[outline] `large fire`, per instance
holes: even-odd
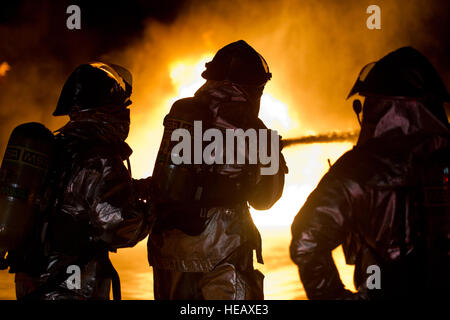
[[[162,121],[174,101],[180,98],[191,96],[204,82],[200,74],[217,49],[233,41],[244,39],[262,53],[268,62],[274,77],[267,85],[261,101],[260,116],[267,126],[278,131],[285,138],[326,133],[338,130],[346,131],[358,128],[345,97],[364,63],[376,60],[391,50],[407,45],[429,48],[428,52],[433,52],[431,44],[440,43],[445,33],[431,31],[441,27],[435,14],[442,10],[439,5],[419,1],[399,2],[382,0],[382,30],[368,30],[365,25],[367,4],[362,1],[350,1],[343,6],[341,1],[288,1],[238,1],[202,1],[186,7],[173,22],[166,24],[150,19],[143,30],[142,37],[117,50],[106,52],[102,58],[129,68],[134,77],[131,132],[127,141],[134,151],[131,158],[134,178],[142,178],[151,175],[163,130]],[[56,47],[47,50],[56,56],[50,56],[43,51],[37,50],[44,43],[33,39],[59,39],[48,35],[54,25],[47,19],[39,19],[40,23],[28,23],[24,26],[2,26],[0,30],[7,40],[27,39],[32,41],[17,41],[18,45],[10,46],[11,41],[4,41],[6,53],[13,53],[25,62],[16,68],[12,60],[7,59],[10,63],[0,61],[0,84],[9,89],[2,91],[3,147],[12,128],[18,124],[29,121],[41,121],[53,130],[63,126],[67,118],[50,118],[64,79],[59,73],[62,64],[73,63],[81,57],[89,57],[90,37],[86,38],[82,48],[66,46],[80,34],[75,32],[56,46],[68,54],[60,54]],[[353,145],[349,141],[323,144],[304,144],[290,147],[283,150],[289,169],[282,198],[268,211],[251,210],[252,217],[262,234],[265,265],[256,267],[264,272],[266,299],[285,299],[304,298],[296,267],[289,258],[290,225],[309,194],[329,167],[328,160],[332,163]],[[112,257],[124,281],[124,298],[153,298],[151,269],[147,264],[144,240],[138,246],[121,250]],[[353,268],[344,265],[340,249],[333,252],[342,279],[347,288],[353,289],[352,278]],[[15,47],[26,49],[33,58],[38,51],[41,63],[16,53]],[[4,271],[0,280],[6,279],[11,289],[8,298],[13,298],[13,278]],[[273,226],[282,232],[270,235]],[[50,65],[56,72],[48,72]]]
[[[289,148],[283,151],[290,171],[286,178],[285,188],[282,197],[270,210],[264,211],[251,210],[254,221],[259,227],[286,226],[291,224],[294,217],[303,204],[309,194],[329,167],[328,159],[333,162],[352,146],[350,142],[338,143],[305,145]],[[169,72],[172,83],[175,88],[176,95],[165,100],[163,112],[167,113],[172,103],[179,99],[192,96],[205,81],[200,75],[205,67],[205,63],[211,60],[213,55],[206,52],[198,61],[186,60],[177,61],[169,66]],[[283,102],[281,92],[275,92],[269,81],[261,100],[260,117],[269,128],[276,130],[285,138],[290,137],[294,133],[298,132],[300,125],[293,109]],[[133,148],[137,150],[148,149],[150,139],[131,137]],[[136,172],[145,172],[146,176],[151,175],[153,167],[148,161],[137,162]],[[165,114],[161,114],[159,123],[157,127],[148,127],[148,132],[158,131],[157,137],[161,136],[163,130],[162,121]],[[157,144],[152,144],[152,152],[157,153]],[[150,140],[155,142],[156,137]]]
[[[272,299],[293,299],[299,296],[299,284],[297,271],[295,265],[289,260],[288,249],[290,238],[290,226],[295,216],[311,192],[329,167],[328,159],[332,163],[346,151],[352,147],[350,141],[324,144],[307,144],[286,148],[283,152],[289,168],[282,197],[272,208],[266,211],[250,210],[253,220],[261,232],[263,241],[263,251],[267,253],[279,252],[281,261],[266,261],[265,265],[258,266],[266,275],[265,285],[266,297]],[[137,155],[133,160],[137,174],[144,177],[152,174],[154,162],[163,130],[162,121],[164,116],[169,110],[172,103],[181,98],[193,96],[196,91],[206,81],[200,76],[207,62],[212,59],[213,54],[207,53],[196,60],[189,59],[176,61],[168,66],[168,73],[174,88],[173,96],[161,98],[161,106],[157,113],[153,110],[135,117],[132,126],[138,126],[136,130],[138,134],[130,135],[129,141]],[[301,134],[315,134],[318,132],[302,131],[298,116],[294,107],[283,101],[283,90],[278,90],[275,81],[271,80],[267,85],[261,100],[260,117],[269,128],[276,130],[286,139]],[[345,265],[341,247],[332,251],[343,282],[347,288],[355,291],[352,280],[354,267]],[[273,242],[274,234],[279,234],[275,238],[279,240]],[[143,131],[139,126],[145,126]]]

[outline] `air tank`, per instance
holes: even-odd
[[[39,201],[44,188],[51,160],[54,150],[54,135],[43,124],[32,122],[19,125],[12,131],[3,159],[0,170],[0,250],[9,251],[18,248],[26,239],[31,230],[36,217],[39,211]]]

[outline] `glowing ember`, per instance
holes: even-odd
[[[0,77],[1,77],[5,76],[7,72],[11,69],[10,65],[5,61],[0,64]]]

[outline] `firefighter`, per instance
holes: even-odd
[[[62,90],[54,116],[69,115],[70,121],[57,131],[55,138],[56,152],[48,185],[51,191],[47,193],[47,206],[37,226],[37,234],[29,244],[28,250],[12,252],[7,256],[11,266],[10,272],[16,272],[16,291],[18,299],[41,299],[46,300],[73,299],[77,300],[100,299],[109,299],[112,285],[114,299],[120,299],[120,285],[117,273],[109,260],[109,252],[115,252],[118,248],[131,247],[147,236],[151,229],[152,219],[146,204],[136,197],[137,192],[130,173],[123,163],[133,152],[125,142],[129,132],[130,118],[131,73],[119,66],[95,62],[78,66],[67,80]]]
[[[255,250],[258,262],[262,263],[260,235],[250,216],[248,203],[256,209],[268,209],[280,198],[284,184],[284,176],[287,170],[280,150],[273,150],[280,158],[279,170],[273,175],[261,175],[262,164],[207,163],[175,165],[171,159],[173,144],[171,137],[175,129],[183,128],[192,133],[194,121],[201,121],[202,127],[224,131],[228,129],[267,129],[258,116],[260,100],[265,84],[272,77],[263,57],[244,41],[240,40],[229,44],[218,51],[212,60],[206,64],[206,70],[201,74],[207,81],[192,97],[175,101],[164,121],[165,130],[152,177],[155,194],[153,203],[158,221],[148,242],[149,264],[153,266],[155,299],[229,299],[233,300],[254,299],[263,299],[263,274],[253,267],[253,254]]]
[[[449,194],[448,171],[450,163],[449,140],[449,125],[443,103],[450,101],[450,96],[436,70],[422,54],[410,47],[403,47],[364,67],[349,95],[359,94],[365,98],[363,105],[361,130],[356,146],[337,160],[310,195],[293,221],[290,251],[292,260],[298,265],[300,277],[309,299],[392,299],[416,297],[439,297],[443,294],[447,295],[449,262]],[[331,253],[339,244],[343,246],[346,262],[355,265],[354,284],[358,291],[354,293],[346,289],[341,281]]]

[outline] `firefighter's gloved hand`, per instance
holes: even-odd
[[[154,189],[151,175],[150,177],[143,179],[133,179],[133,183],[134,189],[138,198],[142,200],[145,200],[150,201],[154,193]]]

